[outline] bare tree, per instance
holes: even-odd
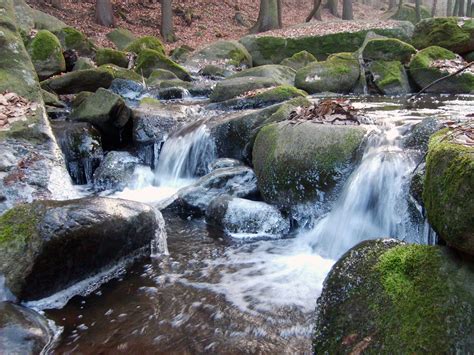
[[[459,0],[455,0],[453,10],[452,16],[457,16],[459,11]]]
[[[112,27],[116,24],[115,23],[112,4],[110,0],[96,0],[95,15],[95,19],[97,23],[103,26]]]
[[[421,0],[415,0],[415,6],[416,16],[416,20],[417,22],[421,21]]]
[[[162,11],[160,32],[163,38],[167,42],[174,42],[176,39],[174,34],[173,19],[172,0],[161,0],[161,11]]]
[[[458,16],[463,17],[465,16],[465,1],[463,0],[459,0],[459,3]]]
[[[282,27],[281,12],[281,0],[260,0],[260,8],[258,18],[256,23],[250,30],[251,33],[256,33],[277,29]]]
[[[329,8],[331,14],[337,17],[339,17],[338,10],[338,0],[328,0],[328,2],[327,4]]]
[[[314,0],[313,8],[309,15],[307,17],[305,21],[308,22],[310,22],[313,18],[317,20],[322,21],[321,14],[321,0]]]
[[[437,9],[437,4],[438,0],[433,0],[432,7],[431,16],[434,17],[435,17]]]
[[[344,0],[343,3],[343,8],[342,19],[345,20],[353,20],[353,15],[352,0]]]
[[[466,15],[468,17],[472,17],[472,0],[467,0],[467,4]]]
[[[451,16],[453,12],[452,11],[453,5],[452,0],[447,0],[446,15],[447,16]]]
[[[389,0],[389,10],[394,9],[397,5],[397,0]]]

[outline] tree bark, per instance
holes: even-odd
[[[403,6],[403,0],[399,0],[398,9],[399,10],[401,10]]]
[[[331,14],[337,17],[340,17],[338,13],[338,0],[328,0],[328,6]]]
[[[437,0],[433,0],[432,7],[431,16],[434,17],[435,17],[437,9]]]
[[[458,15],[459,7],[459,0],[455,0],[453,10],[452,16],[456,16]]]
[[[467,4],[466,15],[468,17],[472,17],[472,0],[467,0]]]
[[[447,16],[451,16],[453,12],[452,11],[453,5],[452,0],[447,0],[446,15]]]
[[[314,0],[314,3],[313,8],[309,15],[307,17],[305,21],[308,22],[310,22],[313,18],[317,20],[322,21],[321,14],[321,0]]]
[[[251,33],[256,33],[263,32],[275,29],[278,29],[282,27],[281,18],[281,0],[260,0],[260,8],[258,18],[256,23],[250,30]]]
[[[100,25],[109,27],[113,27],[115,24],[114,15],[111,1],[109,0],[96,0],[95,15],[96,22]]]
[[[389,10],[390,10],[396,7],[397,5],[397,1],[395,0],[389,0]]]
[[[415,0],[415,4],[416,18],[417,22],[421,21],[421,0]]]
[[[463,0],[459,0],[459,5],[458,16],[460,17],[464,17],[465,15],[465,1]]]
[[[174,33],[173,23],[172,0],[161,0],[161,11],[162,11],[160,32],[163,38],[167,42],[174,42],[176,39]]]
[[[353,15],[352,0],[344,0],[343,3],[343,10],[342,19],[345,20],[353,20]]]

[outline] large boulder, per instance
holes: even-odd
[[[133,33],[126,29],[122,28],[117,28],[107,34],[106,37],[116,46],[118,50],[122,51],[123,50],[130,44],[137,39],[135,35]]]
[[[83,33],[76,29],[71,27],[67,27],[56,31],[52,31],[58,38],[61,43],[63,50],[71,50],[75,51],[78,55],[83,56],[89,56],[93,55],[95,50],[95,46]]]
[[[128,45],[123,49],[126,52],[133,52],[139,54],[146,49],[150,49],[158,52],[163,55],[165,54],[165,49],[163,45],[159,39],[155,37],[151,36],[145,36],[135,40]]]
[[[109,73],[113,78],[114,79],[119,79],[137,82],[137,83],[141,83],[145,80],[144,79],[141,75],[136,72],[132,70],[128,69],[112,64],[104,64],[98,68],[99,71],[103,71]]]
[[[358,126],[317,125],[311,122],[306,122],[296,125],[290,125],[286,122],[264,126],[259,132],[254,143],[252,160],[258,180],[258,185],[264,200],[269,203],[276,204],[283,207],[290,207],[302,202],[321,200],[326,193],[330,192],[344,174],[344,170],[349,166],[365,134],[365,130]]]
[[[286,58],[290,57],[299,52],[306,51],[315,56],[318,60],[322,60],[326,59],[328,55],[343,52],[355,52],[361,47],[365,40],[367,33],[371,31],[379,35],[408,41],[413,33],[413,26],[410,22],[388,21],[371,22],[367,21],[362,22],[356,21],[333,22],[335,23],[328,22],[325,24],[328,28],[337,27],[338,31],[329,34],[321,33],[321,27],[310,23],[297,26],[291,30],[286,31],[286,37],[283,35],[270,35],[260,34],[243,37],[240,41],[247,49],[252,57],[254,66],[258,66],[266,64],[279,64]]]
[[[409,44],[394,38],[374,38],[367,41],[363,48],[362,55],[364,60],[369,61],[398,61],[404,63],[408,63],[413,55],[416,53],[416,49],[411,45]]]
[[[454,53],[446,49],[436,46],[432,46],[419,51],[412,59],[410,63],[409,70],[411,76],[419,87],[423,88],[437,80],[454,72],[467,64],[463,59]],[[451,94],[460,93],[470,93],[474,92],[474,72],[469,69],[461,73],[443,80],[426,90],[429,93],[447,93]]]
[[[147,78],[153,71],[157,69],[164,69],[173,72],[176,76],[182,80],[189,81],[191,80],[190,74],[184,68],[167,57],[163,54],[155,50],[149,49],[144,49],[139,53],[137,60],[136,71]]]
[[[277,81],[271,78],[253,77],[239,77],[237,78],[229,78],[218,82],[213,91],[210,97],[211,102],[220,102],[231,99],[252,91],[260,89],[275,87],[279,85]]]
[[[191,54],[185,63],[186,67],[195,68],[196,70],[204,67],[207,65],[215,65],[221,67],[252,67],[252,58],[245,47],[237,41],[230,40],[232,41],[220,41],[213,43],[202,49]]]
[[[29,54],[40,80],[43,80],[51,76],[66,71],[66,65],[62,50],[61,44],[55,35],[46,30],[40,30],[30,43],[28,47]]]
[[[302,51],[297,53],[290,57],[283,60],[280,64],[286,66],[287,66],[297,71],[298,70],[304,67],[313,62],[317,61],[316,57],[310,53],[305,50]]]
[[[420,150],[419,151],[424,154],[427,153],[429,140],[432,135],[438,131],[443,127],[443,122],[435,117],[426,117],[419,122],[413,125],[408,133],[404,135],[402,142],[404,148]]]
[[[0,272],[5,275],[6,285],[16,297],[22,300],[36,300],[51,295],[112,265],[140,249],[146,250],[159,231],[155,210],[149,206],[141,203],[123,200],[96,197],[65,201],[41,201],[20,205],[10,210],[0,217]]]
[[[418,23],[418,19],[416,13],[416,9],[414,4],[406,3],[401,6],[402,7],[397,6],[396,9],[388,11],[384,16],[389,19],[403,21],[408,21],[416,25]],[[431,17],[431,13],[430,13],[429,9],[422,5],[420,5],[420,10],[421,20],[426,19]]]
[[[233,75],[229,78],[254,77],[260,77],[273,79],[282,85],[294,85],[294,83],[296,72],[295,70],[289,67],[281,65],[265,65],[244,70]]]
[[[467,253],[474,255],[474,201],[471,197],[474,192],[474,146],[466,144],[467,132],[446,129],[434,134],[430,140],[426,164],[426,174],[423,191],[423,199],[429,221],[439,236],[451,246]],[[467,131],[469,126],[463,126]]]
[[[295,86],[310,93],[330,92],[343,93],[350,93],[356,85],[360,76],[360,64],[356,57],[350,53],[339,53],[329,57],[326,61],[312,63],[296,72]]]
[[[206,211],[206,221],[210,224],[220,227],[228,234],[232,237],[239,240],[272,239],[281,237],[288,233],[290,229],[290,223],[281,213],[276,207],[262,202],[249,200],[226,195],[222,195],[211,201]]]
[[[70,72],[60,76],[53,77],[41,82],[41,87],[46,90],[54,92],[61,95],[66,94],[75,94],[84,91],[89,91],[94,92],[100,88],[108,88],[111,84],[114,78],[109,72],[97,69],[88,69],[86,70],[81,70]]]
[[[125,151],[111,151],[107,153],[99,166],[95,171],[93,175],[94,187],[96,191],[113,190],[122,190],[131,183],[135,169],[139,164],[140,162],[138,158]]]
[[[368,70],[371,75],[374,84],[378,92],[385,95],[400,95],[409,93],[411,89],[406,71],[403,65],[397,61],[374,61],[369,64]]]
[[[474,345],[474,293],[472,286],[474,279],[474,265],[470,262],[461,260],[447,249],[435,246],[406,245],[392,239],[365,241],[349,251],[335,264],[325,280],[324,287],[316,308],[316,321],[313,342],[313,351],[318,354],[367,353],[467,353]]]
[[[36,9],[32,9],[32,12],[34,24],[34,28],[39,30],[44,29],[53,32],[53,33],[59,31],[68,27],[64,22],[53,16],[41,11]],[[14,3],[22,1],[19,0]]]
[[[112,64],[116,65],[120,67],[127,68],[129,63],[129,60],[126,53],[124,52],[108,48],[101,48],[96,51],[96,57],[95,57],[97,65],[100,66],[106,64]]]
[[[131,111],[120,96],[105,89],[100,88],[93,94],[85,98],[83,102],[78,107],[74,108],[68,120],[80,122],[88,122],[101,131],[104,140],[104,144],[109,147],[126,143],[127,137],[124,132],[131,116]]]
[[[92,69],[96,68],[96,66],[93,60],[87,57],[78,57],[72,69],[72,71],[74,71]]]
[[[54,335],[48,324],[48,320],[43,316],[36,312],[27,308],[8,302],[0,302],[0,348],[4,351],[10,354],[23,354],[27,355],[40,354],[44,348],[52,342]]]
[[[416,26],[412,40],[412,44],[419,49],[423,49],[432,46],[437,46],[442,47],[459,54],[464,54],[474,50],[474,20],[465,18],[447,17],[442,18],[436,18],[421,20]]]

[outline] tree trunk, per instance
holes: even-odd
[[[328,6],[331,14],[337,17],[340,17],[338,13],[338,0],[328,0]]]
[[[467,4],[466,15],[468,17],[472,17],[472,0],[467,0]]]
[[[353,20],[353,15],[352,0],[344,0],[343,3],[343,8],[342,19],[345,20]]]
[[[455,0],[455,3],[454,4],[452,16],[457,16],[459,9],[459,0]]]
[[[417,22],[421,21],[421,0],[415,0],[416,19]]]
[[[389,10],[394,9],[397,5],[397,1],[395,0],[389,0]]]
[[[161,0],[161,11],[162,11],[160,32],[163,38],[167,42],[174,42],[176,39],[174,33],[173,23],[172,0]]]
[[[109,27],[113,27],[115,24],[113,10],[112,5],[110,0],[96,0],[95,16],[96,22],[100,25]]]
[[[258,18],[256,23],[250,30],[251,33],[257,33],[282,28],[281,17],[281,0],[260,0],[260,8]]]
[[[399,10],[401,10],[403,6],[403,0],[399,0],[398,9]]]
[[[321,14],[321,0],[314,0],[314,3],[313,8],[309,15],[307,17],[305,21],[308,22],[309,22],[314,18],[320,21],[322,21]]]
[[[436,16],[437,6],[437,0],[433,0],[432,7],[431,16],[434,17]]]
[[[464,17],[465,15],[465,1],[463,0],[459,0],[459,7],[458,16],[460,17]]]
[[[452,13],[452,9],[453,5],[452,0],[447,0],[446,15],[447,16],[451,16],[453,12]]]

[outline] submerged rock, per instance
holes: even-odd
[[[23,354],[27,355],[40,354],[46,345],[47,345],[53,340],[53,334],[48,325],[48,320],[37,312],[24,307],[7,302],[0,302],[0,347],[2,351],[6,351],[10,354]]]
[[[362,351],[369,353],[467,353],[474,344],[473,330],[474,294],[471,286],[474,281],[474,265],[468,261],[463,262],[456,256],[444,248],[434,246],[406,245],[394,239],[363,242],[346,253],[333,267],[325,281],[323,290],[316,308],[316,322],[312,349],[316,353],[349,353]]]
[[[444,129],[431,137],[426,162],[426,176],[424,181],[423,198],[429,221],[438,235],[450,246],[474,256],[474,200],[471,196],[474,196],[474,147],[464,143],[462,130],[457,133],[451,129]]]
[[[93,177],[95,191],[112,190],[122,190],[132,182],[134,170],[140,163],[139,159],[127,152],[111,151],[107,153],[99,167],[95,171]]]
[[[236,239],[245,240],[252,240],[264,238],[279,238],[288,233],[290,229],[290,225],[288,220],[282,216],[281,212],[275,207],[266,203],[257,201],[253,201],[226,195],[222,195],[211,201],[206,211],[206,221],[211,224],[221,227],[226,232]]]
[[[100,88],[108,88],[111,84],[114,78],[111,74],[106,71],[98,69],[88,69],[86,70],[80,70],[67,73],[61,76],[53,77],[47,80],[41,82],[41,87],[46,90],[54,92],[61,95],[66,94],[75,94],[84,91],[89,91],[94,92]]]
[[[37,201],[30,204],[20,205],[10,210],[0,217],[0,272],[5,275],[6,285],[19,300],[37,300],[55,293],[108,267],[138,250],[149,246],[157,231],[158,225],[154,209],[145,204],[124,200],[95,197],[65,201]]]

